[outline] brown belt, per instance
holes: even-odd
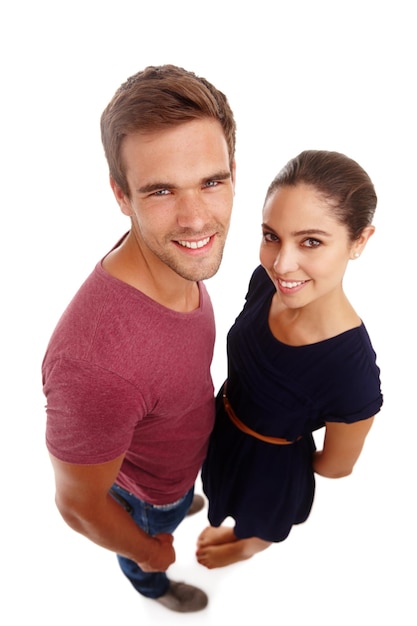
[[[225,409],[230,419],[235,426],[243,432],[255,438],[265,442],[277,445],[289,445],[295,442],[283,438],[266,436],[256,432],[243,423],[236,415],[227,397],[226,392],[226,383],[223,388],[223,401]],[[302,437],[299,437],[295,440],[297,441]]]

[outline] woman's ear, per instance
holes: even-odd
[[[350,256],[351,259],[357,259],[362,253],[368,241],[375,231],[375,227],[372,225],[368,225],[370,226],[365,227],[362,232],[360,236],[354,241],[351,247],[351,251]]]
[[[129,198],[126,195],[122,190],[120,186],[116,183],[110,174],[110,185],[111,187],[117,202],[123,214],[128,216],[132,216],[132,212]]]

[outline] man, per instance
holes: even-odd
[[[130,218],[130,229],[96,267],[66,309],[52,336],[43,363],[43,386],[47,402],[46,440],[56,478],[56,504],[65,521],[76,531],[117,554],[121,569],[138,592],[179,613],[199,610],[207,605],[207,594],[193,586],[168,580],[166,570],[176,560],[172,533],[192,506],[194,483],[204,458],[214,418],[214,391],[210,373],[215,334],[213,312],[203,281],[218,271],[230,222],[235,180],[235,122],[226,97],[207,81],[177,66],[147,67],[120,86],[101,116],[102,141],[109,167],[111,188],[123,214]]]

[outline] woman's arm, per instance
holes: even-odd
[[[316,473],[323,476],[331,478],[339,478],[351,474],[354,466],[361,453],[366,437],[373,423],[374,417],[350,424],[330,422],[326,422],[326,429],[323,446],[322,450],[315,453],[313,460],[313,468]]]

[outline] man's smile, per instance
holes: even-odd
[[[182,246],[191,249],[196,249],[201,248],[207,245],[210,241],[211,237],[206,237],[206,238],[196,241],[179,240],[175,243],[177,243]]]

